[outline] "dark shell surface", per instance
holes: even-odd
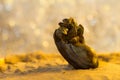
[[[53,37],[54,35],[54,40],[58,50],[60,53],[68,62],[70,64],[76,69],[82,69],[97,68],[98,66],[98,59],[95,53],[90,47],[86,45],[84,39],[83,34],[84,30],[83,32],[84,28],[81,26],[82,27],[77,26],[77,25],[72,18],[68,19],[64,19],[69,21],[65,21],[68,23],[62,22],[64,23],[60,22],[62,25],[63,26],[59,25],[61,26],[57,29],[55,31]],[[65,30],[61,30],[66,28],[68,27],[68,29],[66,29],[67,31],[65,32],[64,32]],[[81,34],[79,34],[79,36],[77,31],[78,29],[79,33],[83,33]],[[74,40],[74,42],[71,41]],[[79,38],[74,38],[77,37]],[[70,35],[69,33],[70,31]],[[73,29],[74,28],[76,29]],[[67,35],[66,33],[67,32]]]

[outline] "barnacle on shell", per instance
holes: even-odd
[[[98,67],[98,59],[95,53],[89,46],[85,44],[84,35],[83,37],[84,30],[83,26],[80,24],[81,25],[77,25],[77,24],[74,20],[73,18],[68,18],[70,19],[64,19],[62,20],[64,21],[59,23],[60,27],[57,29],[55,31],[53,37],[54,35],[54,40],[58,50],[61,54],[68,62],[70,64],[76,69],[83,69],[94,68]]]

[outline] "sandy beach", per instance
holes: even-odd
[[[0,60],[0,80],[120,80],[120,64],[119,59],[120,61],[120,55],[119,53],[105,54],[100,54],[98,55],[99,59],[99,67],[95,69],[88,69],[84,70],[82,69],[76,70],[66,62],[60,54],[44,54],[40,52],[36,52],[34,53],[24,54],[20,55],[6,56],[5,58]]]

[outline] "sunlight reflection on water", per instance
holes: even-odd
[[[52,53],[57,52],[53,39],[53,34],[54,30],[58,27],[58,22],[62,20],[64,18],[72,17],[76,19],[78,23],[81,23],[85,28],[85,33],[86,43],[90,45],[92,47],[98,52],[115,52],[119,51],[120,43],[120,26],[119,19],[120,19],[119,15],[120,11],[119,9],[120,1],[109,0],[103,1],[105,0],[96,0],[98,1],[93,0],[89,1],[90,0],[71,0],[73,1],[67,0],[47,0],[49,1],[41,0],[31,0],[33,1],[25,0],[1,0],[0,3],[0,38],[1,36],[0,43],[0,52],[1,54],[14,53],[29,52],[39,50],[41,50],[48,53]]]

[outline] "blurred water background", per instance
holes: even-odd
[[[4,56],[5,55],[11,53],[15,54],[27,52],[31,52],[40,50],[46,53],[58,53],[58,52],[54,43],[53,37],[53,33],[55,29],[59,27],[58,24],[63,18],[67,18],[71,17],[75,18],[78,23],[80,23],[84,26],[85,30],[85,35],[84,33],[86,43],[90,45],[91,47],[95,49],[95,51],[99,53],[104,52],[119,52],[120,50],[120,21],[119,23],[120,17],[120,0],[0,0],[0,54]]]

